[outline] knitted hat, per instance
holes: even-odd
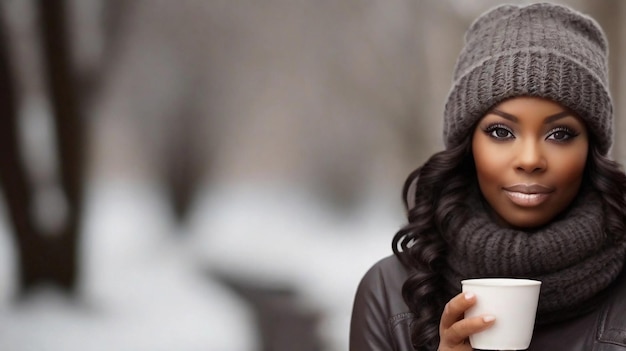
[[[608,83],[608,43],[600,26],[591,18],[562,5],[543,3],[525,6],[503,5],[488,11],[476,19],[465,34],[465,45],[457,61],[454,73],[454,81],[445,106],[444,117],[444,140],[447,148],[457,146],[481,117],[492,107],[505,99],[517,96],[532,96],[550,99],[570,109],[583,119],[603,154],[607,154],[611,147],[613,134],[613,110]]]

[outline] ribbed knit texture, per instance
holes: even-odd
[[[504,228],[496,224],[485,209],[477,194],[472,195],[467,205],[471,212],[469,219],[459,232],[448,234],[445,238],[450,245],[447,259],[450,270],[445,274],[448,281],[460,291],[460,283],[462,279],[485,277],[515,277],[533,278],[542,281],[538,313],[539,319],[573,315],[583,311],[586,304],[613,282],[622,269],[626,256],[626,241],[623,234],[618,238],[608,238],[604,230],[602,202],[598,194],[589,192],[581,195],[569,211],[546,226],[533,232]]]
[[[608,86],[608,46],[606,38],[600,26],[591,18],[561,5],[541,3],[526,6],[504,5],[492,9],[475,20],[466,33],[464,47],[456,63],[453,85],[449,93],[444,113],[444,142],[448,148],[456,146],[470,133],[473,126],[490,108],[508,98],[519,96],[543,97],[557,102],[570,109],[583,119],[603,153],[607,154],[611,148],[613,136],[613,108]]]

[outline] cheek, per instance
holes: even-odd
[[[579,184],[582,180],[583,173],[586,165],[587,153],[586,149],[584,149],[579,152],[566,154],[559,157],[555,157],[551,162],[553,168],[558,170],[557,174],[555,174],[558,178],[558,182],[565,186]]]
[[[499,183],[498,179],[503,175],[510,163],[508,158],[508,154],[501,149],[494,147],[488,143],[480,142],[480,139],[473,143],[473,149],[472,149],[475,165],[477,178],[481,184],[488,182]]]

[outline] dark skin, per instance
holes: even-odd
[[[439,329],[440,337],[440,342],[439,351],[471,351],[472,348],[468,341],[469,335],[479,332],[488,328],[495,323],[495,317],[490,315],[465,319],[464,312],[476,303],[476,296],[471,293],[468,292],[459,294],[453,298],[446,304],[441,320]]]
[[[545,225],[563,211],[575,198],[582,182],[589,144],[588,132],[582,120],[557,103],[545,99],[526,97],[517,97],[500,103],[484,115],[473,134],[472,148],[480,190],[490,206],[494,219],[504,227],[521,228],[533,228]],[[489,328],[497,321],[495,316],[487,315],[464,319],[464,313],[476,303],[476,296],[470,293],[460,293],[447,303],[441,318],[439,330],[440,338],[439,351],[472,351],[468,336]]]

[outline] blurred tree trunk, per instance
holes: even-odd
[[[99,96],[103,79],[117,63],[117,59],[121,50],[120,45],[122,41],[121,39],[128,29],[128,22],[134,13],[137,1],[115,0],[100,0],[101,6],[96,9],[96,15],[87,16],[91,18],[96,17],[98,23],[101,30],[99,34],[102,47],[96,64],[87,67],[83,67],[79,74],[75,74],[76,83],[80,96],[83,107],[91,104],[91,102]],[[69,0],[65,7],[72,4],[72,0]],[[82,30],[79,28],[71,28],[70,31],[75,30]],[[85,16],[85,14],[77,13],[78,16]],[[74,69],[74,73],[78,72]]]
[[[84,181],[85,136],[84,119],[82,114],[75,70],[69,36],[67,2],[63,0],[39,0],[37,4],[41,25],[43,65],[47,80],[48,93],[54,118],[61,184],[69,209],[64,225],[58,233],[39,239],[45,242],[39,255],[46,258],[49,269],[48,277],[52,282],[69,291],[75,290],[79,271],[78,258],[79,237],[82,215],[82,204]]]
[[[24,160],[20,158],[22,151],[18,131],[17,90],[15,78],[12,74],[8,44],[6,23],[2,22],[0,28],[0,116],[0,175],[0,179],[5,197],[9,217],[15,239],[19,283],[20,289],[25,289],[45,275],[44,270],[47,265],[46,259],[40,255],[41,247],[41,242],[32,219],[30,210],[34,199],[34,188],[30,185]]]
[[[196,94],[190,93],[183,100],[177,114],[169,117],[178,121],[174,129],[169,131],[171,134],[168,145],[166,145],[166,152],[163,156],[163,180],[169,201],[172,207],[175,218],[178,223],[184,223],[187,219],[197,188],[202,176],[201,168],[203,159],[196,141],[196,132],[193,128],[198,128],[197,123],[202,117],[199,113],[196,106],[201,97]]]
[[[1,97],[0,106],[6,118],[1,118],[2,148],[2,181],[17,247],[19,294],[24,294],[39,284],[50,283],[70,293],[75,293],[79,271],[78,256],[79,231],[81,226],[84,176],[84,119],[81,113],[69,38],[66,2],[61,0],[50,1],[40,0],[34,3],[40,25],[42,56],[41,60],[54,123],[54,138],[58,155],[61,188],[68,208],[63,224],[49,233],[36,222],[33,212],[37,189],[26,169],[19,137],[16,78],[11,76],[11,67],[21,63],[15,62],[11,63],[7,40],[2,40],[0,53]]]

